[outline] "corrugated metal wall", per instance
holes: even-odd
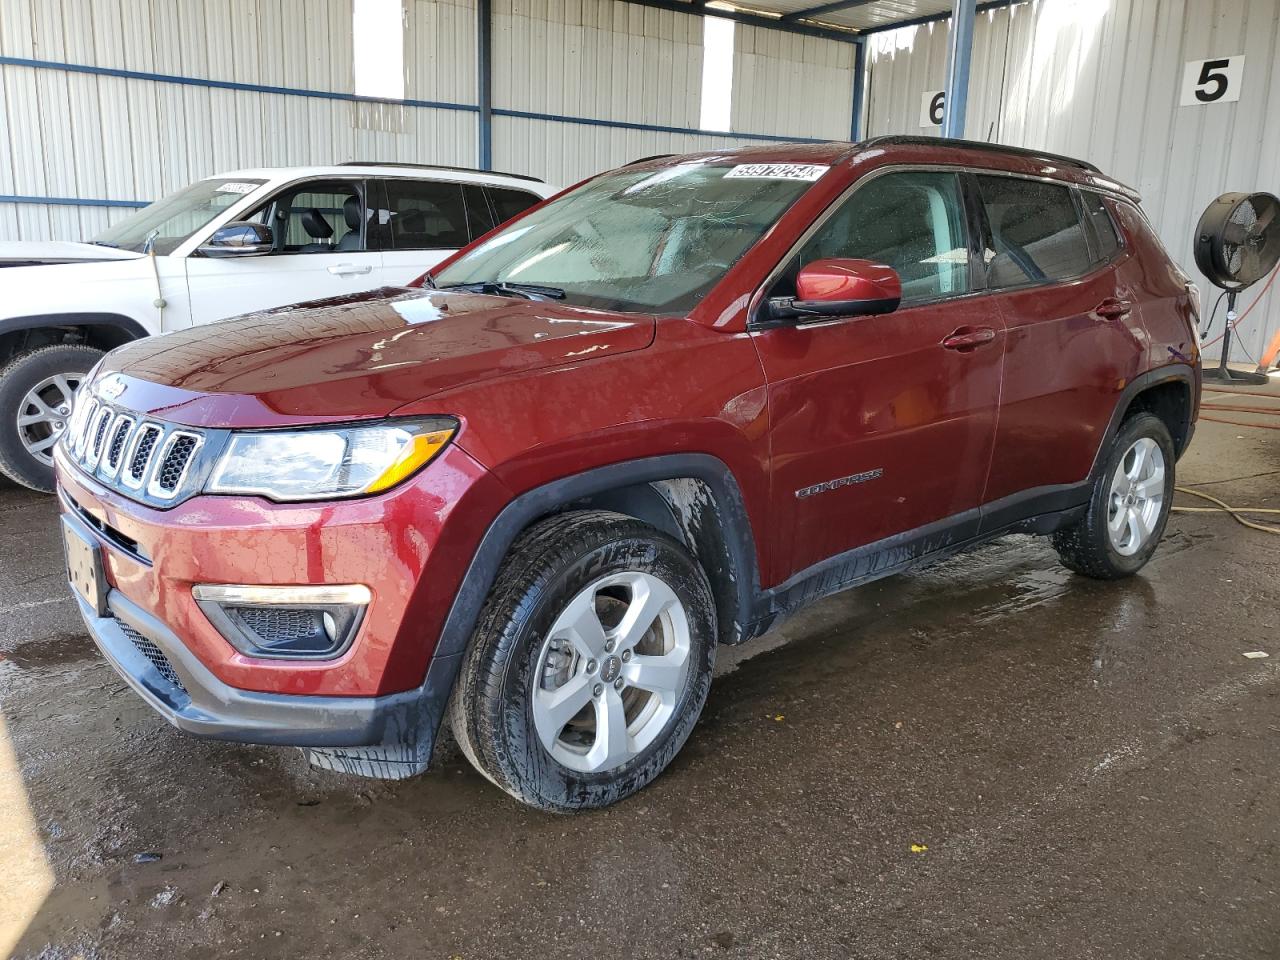
[[[311,96],[291,96],[4,64],[0,69],[0,144],[0,195],[69,198],[94,201],[148,201],[219,170],[261,165],[315,164],[355,158],[410,160],[426,157],[438,163],[475,164],[475,112],[384,106]],[[0,0],[0,56],[121,70],[323,92],[351,90],[351,0]],[[474,7],[445,0],[411,0],[406,43],[419,54],[407,60],[406,95],[410,98],[471,104],[475,102]],[[85,238],[128,211],[125,207],[0,203],[0,238]]]
[[[504,111],[567,116],[690,130],[699,126],[702,74],[702,18],[613,0],[494,0],[494,166],[529,173],[564,184],[644,155],[718,149],[754,141],[737,137],[654,130],[644,130],[503,116]],[[853,45],[736,26],[732,127],[735,132],[786,137],[847,139],[850,135]],[[803,98],[800,91],[823,90],[831,96]],[[803,110],[796,107],[805,99],[817,101]]]
[[[1280,91],[1280,0],[1038,0],[978,16],[966,136],[1080,156],[1142,191],[1146,211],[1175,259],[1200,282],[1208,311],[1219,291],[1207,284],[1194,268],[1191,250],[1194,228],[1202,210],[1216,196],[1229,190],[1280,192],[1280,123],[1275,122]],[[919,126],[921,94],[943,88],[948,28],[945,22],[876,35],[868,52],[868,133],[930,133]],[[1179,107],[1184,62],[1244,54],[1247,56],[1239,102]],[[1280,294],[1273,289],[1240,326],[1241,342],[1233,346],[1233,361],[1256,359],[1280,326]],[[1221,333],[1225,306],[1215,323],[1214,335]],[[1240,306],[1251,304],[1256,294],[1245,292]]]
[[[736,28],[735,85],[732,126],[736,130],[757,130],[763,122],[769,131],[797,137],[849,140],[852,118],[854,45],[738,24]]]
[[[322,163],[353,158],[466,165],[477,164],[476,6],[473,0],[406,0],[406,97],[463,109],[359,103],[351,101],[351,0],[0,0],[0,57],[40,62],[43,66],[0,64],[0,196],[79,200],[81,204],[0,203],[0,239],[85,239],[130,210],[128,203],[153,200],[199,177],[238,167]],[[611,0],[495,0],[493,40],[494,166],[564,184],[643,155],[720,148],[753,140],[697,133],[700,110],[702,19]],[[853,48],[845,43],[796,37],[738,26],[733,130],[761,135],[848,138]],[[211,88],[200,81],[292,89],[295,93]],[[556,120],[547,116],[634,125],[643,129]]]

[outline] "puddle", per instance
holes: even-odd
[[[22,643],[8,652],[0,652],[0,661],[10,663],[19,668],[26,669],[79,663],[93,658],[96,654],[96,647],[85,634],[56,634],[44,639]]]

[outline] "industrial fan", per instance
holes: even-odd
[[[1271,194],[1233,192],[1221,195],[1205,209],[1197,226],[1194,250],[1195,264],[1210,282],[1226,291],[1227,303],[1226,325],[1218,369],[1204,373],[1207,381],[1267,383],[1265,375],[1233,371],[1228,368],[1232,333],[1237,317],[1235,306],[1238,293],[1267,276],[1280,258],[1280,199]]]

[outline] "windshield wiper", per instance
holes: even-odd
[[[479,281],[468,283],[449,284],[436,288],[442,290],[461,289],[479,293],[502,296],[517,297],[531,300],[564,299],[566,295],[565,290],[556,287],[523,283],[514,283],[503,281]]]
[[[97,240],[90,241],[90,244],[97,245],[114,249],[119,249],[119,244]]]

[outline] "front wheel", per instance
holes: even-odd
[[[1150,413],[1139,413],[1122,422],[1097,476],[1086,513],[1078,522],[1053,534],[1052,541],[1063,563],[1073,571],[1098,579],[1117,579],[1134,574],[1149,561],[1163,535],[1172,503],[1174,491],[1175,452],[1172,438],[1164,422]]]
[[[0,471],[16,482],[41,492],[52,492],[54,487],[53,450],[69,419],[77,390],[87,374],[102,356],[102,351],[79,344],[54,344],[16,355],[0,372]]]
[[[518,540],[501,569],[464,660],[450,706],[450,719],[456,739],[473,765],[499,787],[531,806],[558,812],[603,807],[629,796],[653,780],[680,750],[701,712],[710,684],[715,648],[715,609],[706,576],[686,550],[673,538],[629,517],[601,511],[581,511],[556,516],[533,527]]]

